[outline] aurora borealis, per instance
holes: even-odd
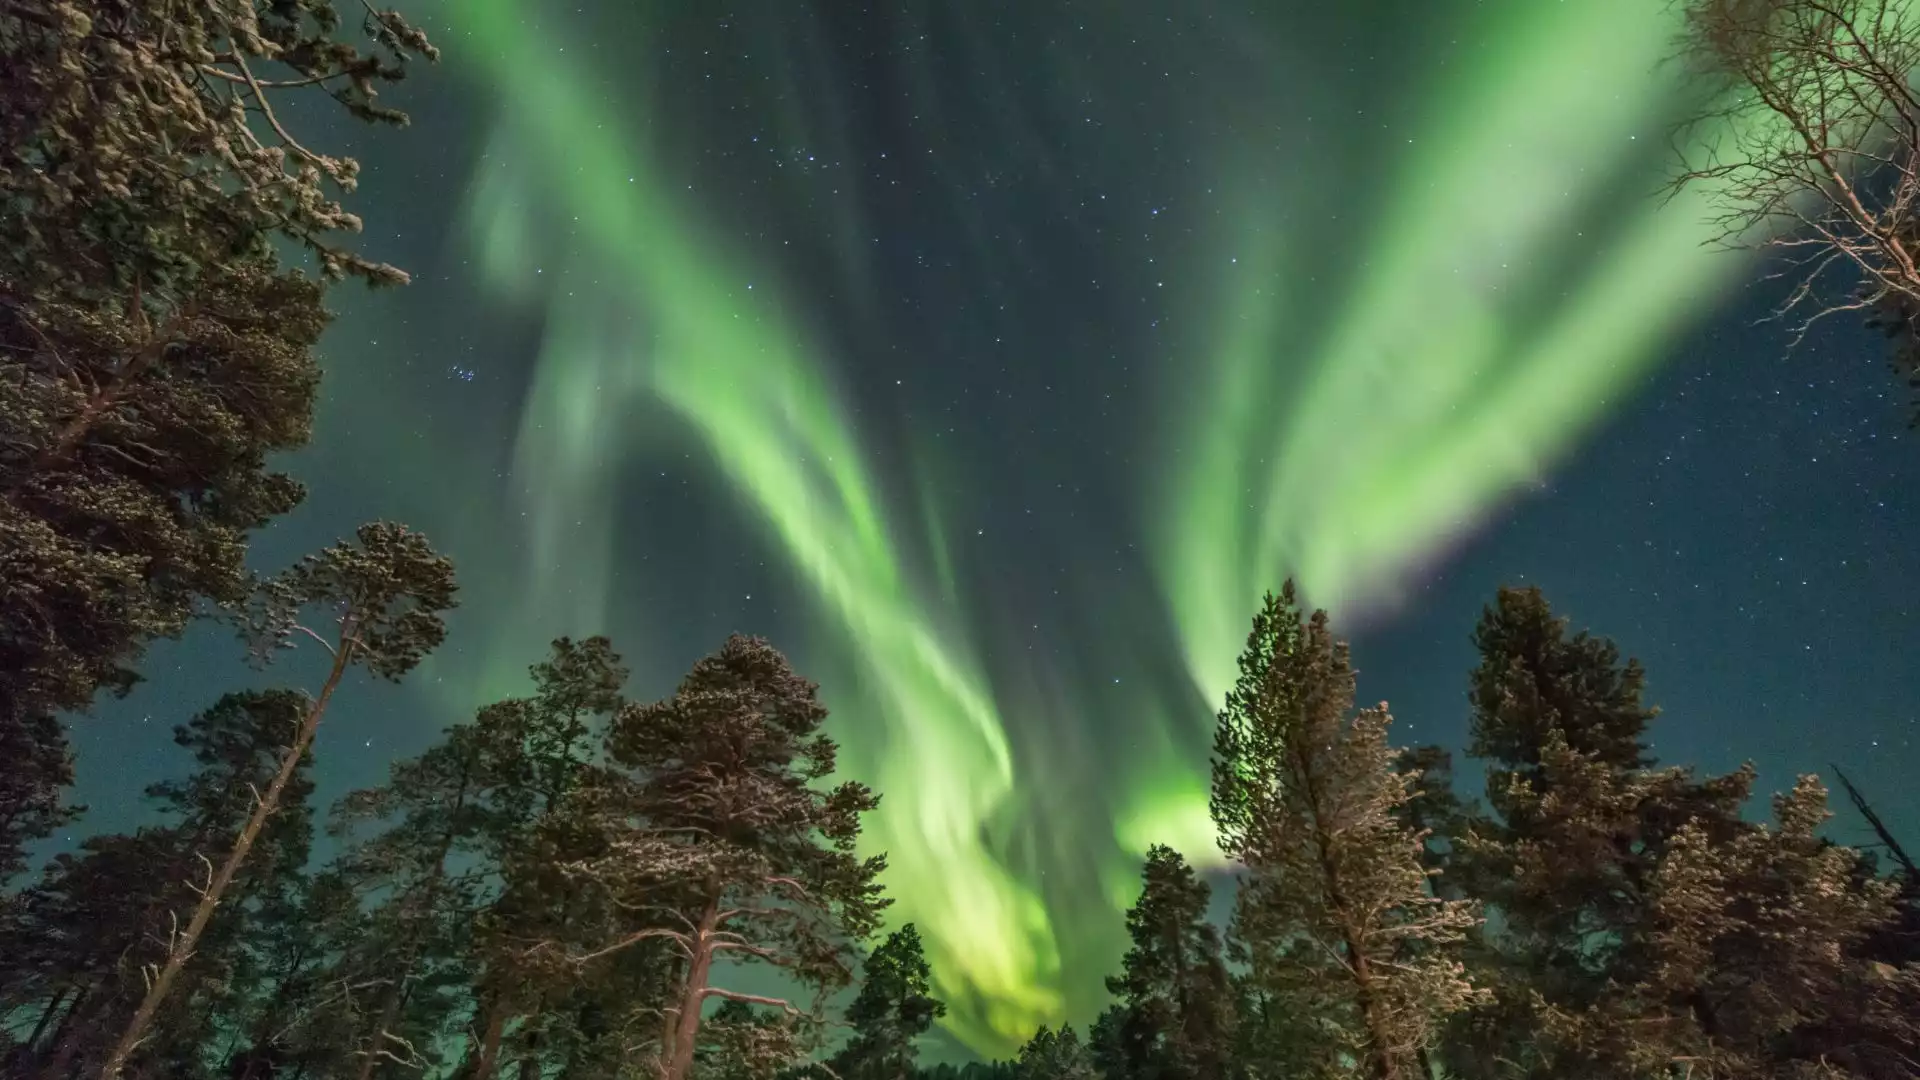
[[[1219,700],[1245,615],[1279,570],[1296,573],[1312,595],[1345,610],[1383,599],[1399,574],[1542,470],[1635,379],[1717,270],[1703,230],[1658,220],[1652,203],[1605,206],[1623,175],[1648,182],[1646,154],[1671,116],[1656,68],[1673,34],[1657,0],[1616,7],[1519,5],[1504,14],[1484,66],[1458,77],[1435,71],[1434,111],[1395,162],[1379,220],[1355,231],[1368,252],[1326,327],[1289,317],[1284,272],[1259,273],[1288,250],[1284,223],[1207,241],[1185,255],[1219,264],[1224,249],[1247,254],[1244,280],[1220,283],[1221,311],[1201,321],[1229,338],[1206,348],[1222,391],[1190,417],[1152,418],[1195,430],[1194,473],[1165,481],[1175,529],[1163,538],[1163,591],[1202,701]],[[458,8],[485,79],[511,86],[466,219],[490,285],[551,312],[516,444],[515,474],[527,487],[529,604],[550,590],[557,567],[590,608],[565,614],[599,630],[614,549],[608,512],[633,443],[625,434],[652,399],[673,412],[804,583],[818,637],[847,662],[861,689],[837,694],[848,770],[887,794],[870,843],[889,854],[897,918],[922,926],[945,994],[980,1006],[955,1011],[955,1029],[975,1047],[1006,1046],[1061,1013],[1059,921],[994,838],[1042,817],[1017,789],[1007,722],[978,652],[940,588],[941,526],[888,505],[877,453],[840,394],[841,367],[773,269],[720,237],[699,201],[675,192],[641,126],[621,123],[575,65],[530,65],[518,47],[532,14],[507,0]],[[1170,839],[1208,862],[1204,761],[1177,751],[1135,790],[1120,791],[1109,835],[1072,837],[1107,849],[1085,895],[1052,898],[1063,910],[1089,910],[1151,840]],[[1631,88],[1590,110],[1576,135],[1564,122],[1596,83]],[[628,114],[663,116],[654,94],[635,87],[620,103]],[[554,221],[570,217],[583,225],[563,251],[543,247]],[[1236,161],[1197,167],[1234,190]],[[1192,748],[1206,732],[1165,732],[1169,747]],[[1258,221],[1269,191],[1232,217]],[[1140,718],[1146,728],[1179,722],[1165,713]],[[1585,221],[1594,242],[1568,244]],[[1689,199],[1666,215],[1701,214]]]
[[[1485,541],[1623,411],[1750,272],[1745,260],[1714,250],[1698,194],[1659,200],[1677,102],[1666,0],[1073,4],[605,3],[565,12],[524,0],[438,0],[421,12],[447,57],[420,81],[407,145],[365,139],[370,242],[420,276],[407,291],[351,301],[329,344],[330,398],[313,472],[364,481],[318,497],[304,525],[378,512],[415,521],[454,553],[466,598],[450,645],[399,707],[339,738],[362,752],[352,783],[480,703],[513,691],[551,636],[608,633],[636,670],[632,694],[653,696],[730,629],[768,635],[823,686],[846,773],[883,793],[867,844],[888,854],[893,921],[919,925],[958,1041],[980,1053],[1003,1053],[1042,1023],[1086,1019],[1112,963],[1141,853],[1158,841],[1217,864],[1205,808],[1210,724],[1259,595],[1290,573],[1346,626],[1391,640],[1438,569]],[[1444,609],[1450,659],[1474,609]],[[1499,581],[1544,564],[1531,554],[1485,571]],[[1458,677],[1415,702],[1452,708]],[[1401,737],[1442,737],[1452,713]]]

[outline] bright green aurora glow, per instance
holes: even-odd
[[[545,308],[548,329],[522,412],[513,471],[527,536],[515,621],[588,634],[608,626],[621,463],[654,450],[664,408],[759,519],[814,601],[820,650],[838,650],[855,676],[826,686],[848,772],[884,793],[868,842],[888,854],[895,918],[920,924],[956,1036],[980,1052],[1005,1053],[1039,1025],[1079,1016],[1102,972],[1063,971],[1064,958],[1106,949],[1146,846],[1171,841],[1199,862],[1214,858],[1199,735],[1222,694],[1259,593],[1292,572],[1316,602],[1350,612],[1390,602],[1400,576],[1531,482],[1625,395],[1735,263],[1702,250],[1701,208],[1692,194],[1661,207],[1643,192],[1655,185],[1673,88],[1656,74],[1674,35],[1666,0],[1488,3],[1461,34],[1489,44],[1469,66],[1424,72],[1425,127],[1391,162],[1387,196],[1348,237],[1352,270],[1331,307],[1296,291],[1311,244],[1294,235],[1235,147],[1221,147],[1206,184],[1241,193],[1242,211],[1181,259],[1233,272],[1190,300],[1212,339],[1189,412],[1152,417],[1159,494],[1137,510],[1191,686],[1137,702],[1118,793],[1060,820],[1064,799],[1029,792],[1023,779],[1064,765],[1026,760],[1014,731],[1051,720],[989,677],[987,642],[961,616],[970,583],[944,532],[954,509],[921,477],[891,506],[878,455],[836,382],[841,367],[773,272],[720,242],[706,207],[649,150],[649,100],[624,93],[615,114],[588,59],[529,60],[527,38],[540,13],[518,0],[470,0],[445,9],[457,35],[447,53],[500,90],[500,116],[468,194],[468,228],[494,295]],[[1038,817],[1098,869],[1083,880],[1043,882],[1011,849]],[[500,643],[488,680],[523,670],[526,642]],[[856,280],[852,304],[878,309],[884,280]],[[1095,710],[1089,693],[1068,686],[1049,700],[1082,713]],[[840,221],[835,243],[851,245],[852,224]]]
[[[847,641],[857,642],[871,700],[864,711],[838,702],[836,710],[873,718],[867,740],[849,739],[846,769],[885,793],[886,810],[869,827],[869,845],[888,854],[897,917],[925,927],[944,992],[982,1007],[956,1017],[956,1031],[975,1045],[1002,1044],[1058,1013],[1057,961],[1046,908],[982,846],[982,830],[1012,793],[1012,767],[1000,719],[962,644],[932,622],[889,541],[889,529],[850,427],[826,378],[772,288],[745,289],[714,243],[691,225],[693,209],[664,191],[642,148],[613,138],[617,127],[564,69],[507,63],[518,24],[510,0],[491,0],[463,9],[480,58],[500,61],[499,77],[516,79],[515,103],[501,122],[502,144],[524,151],[512,159],[557,166],[528,182],[591,222],[594,242],[573,267],[539,269],[564,312],[543,352],[522,427],[517,469],[543,479],[532,515],[534,564],[543,573],[559,572],[559,531],[603,546],[567,552],[566,569],[591,599],[605,596],[608,530],[568,529],[584,515],[604,519],[624,431],[646,392],[669,404],[695,428],[740,493],[763,513]],[[509,181],[482,172],[474,206],[488,265],[497,279],[523,282],[532,264]],[[608,310],[636,312],[627,335],[581,342],[566,330]],[[602,612],[577,613],[598,626]]]
[[[1392,601],[1399,576],[1443,541],[1469,531],[1490,506],[1533,482],[1633,388],[1669,338],[1741,264],[1705,246],[1715,237],[1697,188],[1663,205],[1653,197],[1675,90],[1661,74],[1678,30],[1667,0],[1489,5],[1493,49],[1482,66],[1436,85],[1436,112],[1397,168],[1403,180],[1361,238],[1371,240],[1355,280],[1326,326],[1311,324],[1275,276],[1251,274],[1218,318],[1212,392],[1186,422],[1194,451],[1184,472],[1174,472],[1159,566],[1193,678],[1209,702],[1225,694],[1247,613],[1281,573],[1293,573],[1317,604],[1350,612]],[[1622,176],[1642,189],[1620,201]]]

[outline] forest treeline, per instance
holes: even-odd
[[[529,694],[488,704],[373,787],[316,808],[311,774],[336,690],[351,679],[401,680],[443,642],[458,593],[452,564],[418,531],[378,521],[274,574],[248,566],[248,540],[306,494],[276,463],[310,439],[328,290],[343,279],[399,286],[406,274],[354,251],[356,163],[314,147],[288,122],[322,104],[374,125],[406,122],[380,95],[437,52],[398,12],[322,0],[0,0],[0,1071],[34,1080],[374,1080],[1009,1077],[1202,1078],[1920,1077],[1920,873],[1861,798],[1881,842],[1873,856],[1822,839],[1827,793],[1810,775],[1754,813],[1752,769],[1714,777],[1653,761],[1641,670],[1606,640],[1570,631],[1536,590],[1501,591],[1476,627],[1469,756],[1488,778],[1481,799],[1460,796],[1442,748],[1394,749],[1385,707],[1356,709],[1346,646],[1285,587],[1260,610],[1216,728],[1212,813],[1237,875],[1228,925],[1207,922],[1210,888],[1178,851],[1149,851],[1107,1009],[1090,1025],[1037,1031],[1013,1062],[920,1070],[915,1048],[944,1012],[916,929],[888,922],[883,858],[860,854],[860,826],[882,795],[838,775],[818,691],[764,640],[732,637],[659,702],[628,700],[624,665],[607,639],[559,639],[533,667]],[[287,685],[220,695],[175,732],[195,767],[152,786],[153,819],[132,833],[91,835],[35,867],[35,844],[77,831],[67,730],[102,696],[131,692],[148,644],[220,620]],[[1905,83],[1856,58],[1911,48],[1911,22],[1883,19],[1888,2],[1687,0],[1710,57],[1761,94],[1740,100],[1804,119],[1799,85],[1852,120],[1792,128],[1799,136],[1914,130]],[[1850,181],[1828,146],[1770,147],[1836,200],[1822,238],[1868,277],[1862,307],[1912,329],[1911,202]]]
[[[48,1079],[112,1074],[180,1078],[689,1078],[708,1080],[967,1077],[1191,1080],[1332,1077],[1911,1077],[1920,1069],[1920,879],[1891,835],[1892,865],[1820,838],[1827,794],[1812,776],[1775,798],[1770,821],[1751,817],[1752,769],[1710,777],[1652,761],[1642,671],[1606,640],[1570,632],[1536,589],[1503,589],[1473,632],[1481,661],[1468,677],[1473,759],[1487,770],[1485,801],[1461,799],[1444,749],[1394,750],[1385,706],[1356,710],[1349,657],[1321,612],[1302,614],[1289,587],[1260,611],[1216,731],[1212,810],[1239,875],[1225,932],[1208,921],[1210,886],[1171,848],[1149,851],[1110,1005],[1087,1029],[1039,1030],[1011,1063],[918,1069],[916,1047],[944,1010],[913,926],[882,935],[884,859],[855,853],[861,820],[879,797],[857,782],[828,783],[835,751],[816,690],[764,641],[736,636],[693,667],[669,699],[629,702],[621,660],[605,638],[555,640],[525,696],[494,702],[323,815],[311,804],[313,747],[299,739],[319,702],[294,689],[230,692],[175,731],[197,768],[149,788],[156,820],[133,833],[91,836],[11,897],[0,933],[0,1002],[7,1074]],[[781,994],[743,989],[753,966],[777,969]],[[315,866],[313,844],[324,826],[337,853]],[[211,914],[191,943],[180,939],[201,911]]]

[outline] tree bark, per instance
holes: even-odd
[[[1387,1025],[1381,1015],[1369,957],[1363,946],[1362,937],[1353,921],[1353,906],[1346,896],[1340,871],[1332,855],[1333,837],[1325,824],[1324,803],[1314,763],[1303,747],[1295,746],[1295,762],[1314,821],[1314,840],[1328,898],[1338,918],[1359,1008],[1371,1043],[1369,1071],[1376,1080],[1399,1080],[1401,1072],[1398,1061],[1389,1048]]]
[[[187,928],[170,945],[167,961],[155,978],[102,1068],[100,1080],[115,1080],[144,1036],[145,1031],[194,951],[214,912],[269,818],[277,811],[280,798],[312,742],[331,697],[345,673],[355,649],[349,624],[343,628],[328,677],[268,789],[261,797],[234,846],[204,891]]]
[[[539,1080],[541,1072],[541,1060],[539,1052],[539,1038],[536,1034],[527,1040],[528,1050],[518,1063],[518,1080]]]
[[[706,904],[696,931],[690,942],[691,958],[678,1011],[675,1015],[664,1080],[686,1080],[690,1075],[713,956],[712,939],[718,921],[719,897],[716,892]]]
[[[1380,1014],[1376,990],[1373,983],[1370,959],[1360,947],[1357,936],[1350,928],[1344,931],[1355,985],[1357,1002],[1361,1009],[1371,1043],[1371,1071],[1376,1080],[1399,1080],[1400,1074],[1399,1063],[1388,1047],[1386,1024]],[[1336,905],[1344,904],[1336,881],[1334,895]]]
[[[496,1067],[505,1026],[510,1011],[503,1001],[496,999],[489,1003],[486,1020],[472,1072],[468,1080],[491,1080]]]
[[[30,1034],[21,1046],[29,1056],[35,1051],[59,1007],[65,1002],[69,987],[62,987],[51,997]]]

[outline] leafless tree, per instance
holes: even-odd
[[[1798,316],[1795,339],[1823,315],[1855,311],[1899,341],[1896,363],[1909,374],[1920,375],[1920,230],[1920,101],[1912,78],[1920,66],[1920,14],[1911,0],[1678,0],[1684,19],[1682,57],[1707,103],[1682,127],[1682,165],[1674,187],[1693,186],[1708,191],[1722,243],[1784,255],[1794,284],[1778,314]],[[1836,289],[1829,280],[1836,274],[1848,280]]]

